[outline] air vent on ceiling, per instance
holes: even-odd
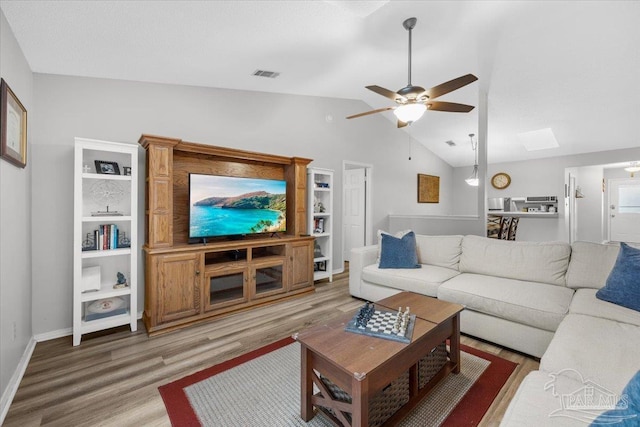
[[[454,141],[450,140],[444,142],[451,147],[456,146],[456,143]]]
[[[252,75],[255,76],[270,78],[275,78],[279,76],[280,74],[279,72],[260,70],[255,70]]]

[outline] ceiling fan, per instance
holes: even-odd
[[[409,32],[408,81],[408,85],[395,92],[377,85],[365,86],[371,91],[395,101],[398,105],[393,107],[386,107],[345,117],[351,119],[386,111],[393,110],[398,120],[398,128],[404,127],[419,119],[427,109],[437,111],[458,112],[465,113],[473,110],[474,106],[434,100],[439,97],[476,81],[477,77],[472,74],[465,75],[441,84],[426,90],[419,86],[411,85],[411,52],[412,30],[417,22],[417,18],[413,17],[405,20],[402,25]]]

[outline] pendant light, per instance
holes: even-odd
[[[469,136],[470,137],[472,150],[474,151],[474,157],[475,161],[472,173],[470,177],[465,180],[468,185],[476,187],[479,185],[478,172],[478,162],[477,143],[477,139],[474,143],[473,139],[474,135],[472,132]]]
[[[624,170],[632,173],[639,172],[640,170],[640,166],[639,162],[635,161],[631,161],[629,167],[624,168]]]

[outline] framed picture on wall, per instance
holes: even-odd
[[[418,174],[418,181],[417,185],[418,191],[417,198],[418,203],[439,203],[439,177],[423,174]]]
[[[23,168],[26,166],[27,141],[27,111],[15,94],[10,88],[4,79],[0,79],[0,84],[0,157],[17,166]]]

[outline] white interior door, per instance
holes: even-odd
[[[608,184],[609,214],[609,240],[619,242],[629,242],[640,243],[640,179],[633,179],[609,179]]]
[[[343,195],[344,193],[343,208],[344,259],[349,262],[350,249],[365,246],[366,190],[366,185],[365,168],[344,170]]]

